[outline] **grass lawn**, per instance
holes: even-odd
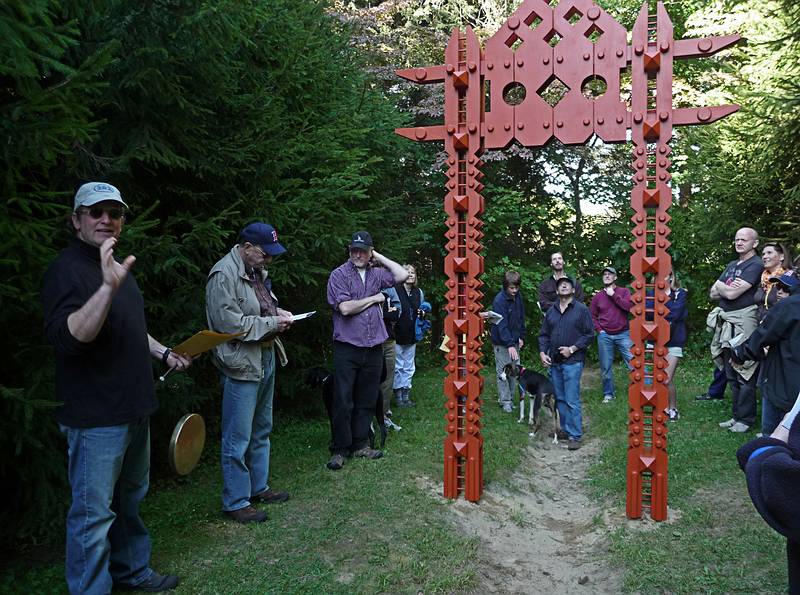
[[[329,432],[327,420],[288,419],[278,411],[272,442],[271,486],[292,493],[289,503],[267,507],[270,517],[265,524],[243,526],[223,520],[220,511],[221,481],[218,464],[218,440],[209,440],[200,466],[186,479],[157,481],[143,506],[143,516],[154,540],[153,567],[182,576],[181,593],[362,593],[475,592],[479,571],[493,545],[465,537],[455,525],[445,503],[432,492],[430,485],[441,487],[444,416],[441,369],[436,367],[418,371],[412,396],[419,405],[414,409],[395,412],[402,431],[390,434],[385,458],[377,461],[349,460],[341,472],[325,470]],[[693,396],[703,391],[711,375],[704,360],[689,357],[677,373],[682,420],[670,426],[670,521],[663,523],[624,520],[626,429],[626,399],[602,406],[596,371],[587,370],[584,400],[589,428],[585,439],[602,439],[604,447],[585,484],[602,505],[612,550],[608,563],[624,569],[627,592],[722,593],[782,593],[787,588],[784,540],[765,526],[750,504],[742,475],[735,463],[734,450],[754,434],[735,435],[717,428],[717,422],[729,417],[729,402],[695,403]],[[499,412],[493,380],[487,380],[484,397],[485,487],[506,482],[527,451],[528,427],[516,424],[516,417]],[[0,570],[0,592],[64,593],[62,552],[33,563],[29,555]],[[625,373],[617,369],[618,395],[624,396]]]

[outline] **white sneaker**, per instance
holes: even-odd
[[[722,428],[731,428],[736,422],[737,421],[733,418],[730,419],[726,421],[722,422],[721,421],[718,425]]]
[[[602,402],[605,404],[605,403],[609,403],[615,399],[616,398],[612,395],[605,395]]]
[[[507,403],[505,405],[504,403],[502,408],[505,413],[509,413],[513,412],[513,409],[511,404]]]
[[[741,422],[736,422],[728,429],[732,432],[737,433],[743,433],[749,431],[750,426],[745,424]]]

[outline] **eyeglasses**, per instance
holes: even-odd
[[[125,209],[118,207],[112,207],[104,208],[96,205],[89,208],[84,208],[81,212],[88,215],[94,219],[97,220],[101,219],[104,213],[107,214],[110,219],[115,220],[121,219],[125,217]]]
[[[251,246],[256,250],[257,250],[258,255],[263,259],[267,259],[269,255],[265,252],[259,247],[255,245]]]

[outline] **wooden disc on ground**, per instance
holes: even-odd
[[[205,442],[205,424],[203,418],[198,414],[192,414],[184,415],[176,425],[171,438],[169,448],[169,463],[174,472],[179,475],[187,475],[192,471],[199,461]]]

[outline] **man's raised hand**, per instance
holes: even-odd
[[[100,247],[100,259],[103,278],[103,283],[111,288],[115,292],[120,287],[136,260],[135,256],[129,255],[121,264],[114,259],[114,249],[117,243],[117,238],[112,237],[105,240]]]

